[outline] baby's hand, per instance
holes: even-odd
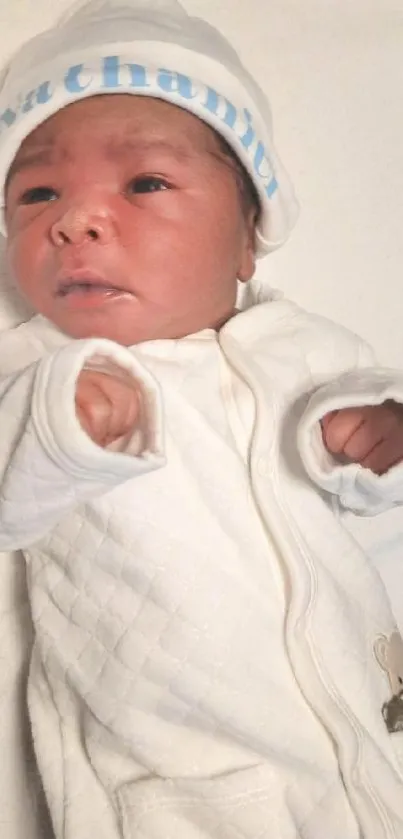
[[[90,369],[83,369],[78,378],[76,392],[76,406],[77,416],[82,427],[97,445],[104,447],[133,430],[136,424],[140,420],[141,406],[141,397],[135,383],[131,381],[125,381],[117,377]]]
[[[343,409],[329,413],[321,421],[323,438],[325,445],[330,452],[344,463],[355,462],[367,468],[380,475],[403,460],[403,406],[390,400],[381,405]]]

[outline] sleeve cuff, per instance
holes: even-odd
[[[320,388],[313,394],[301,419],[298,430],[298,449],[305,468],[312,481],[327,492],[339,497],[342,506],[362,515],[373,515],[383,512],[403,503],[403,464],[397,465],[381,476],[355,463],[345,465],[338,463],[327,450],[323,442],[320,420],[329,412],[346,408],[381,404],[389,399],[403,404],[403,372],[379,368],[349,372],[335,381]]]
[[[105,339],[90,339],[71,342],[41,362],[37,371],[32,409],[32,420],[41,443],[48,456],[75,478],[101,481],[112,484],[161,467],[165,462],[163,442],[162,410],[160,389],[155,379],[128,349]],[[83,430],[76,415],[75,404],[76,381],[79,374],[86,366],[107,372],[113,367],[136,380],[141,385],[143,396],[143,410],[142,447],[139,451],[139,439],[127,443],[124,451],[114,451],[97,446]]]

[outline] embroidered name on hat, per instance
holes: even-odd
[[[60,108],[80,98],[103,93],[114,93],[135,91],[139,94],[163,98],[182,107],[200,117],[205,113],[206,120],[212,124],[217,120],[223,125],[247,154],[255,174],[268,198],[272,197],[279,187],[268,154],[253,125],[252,117],[247,108],[239,108],[213,88],[176,71],[163,68],[153,69],[143,65],[124,61],[118,56],[103,56],[94,64],[77,63],[67,68],[59,79],[43,81],[33,89],[19,95],[16,102],[5,109],[0,115],[0,135],[16,124],[23,115],[62,96]]]

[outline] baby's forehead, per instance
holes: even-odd
[[[93,140],[102,140],[105,147],[112,145],[130,148],[148,138],[150,145],[169,143],[183,150],[206,151],[217,150],[220,145],[216,132],[198,117],[177,106],[155,98],[124,95],[98,95],[72,104],[58,111],[36,128],[26,139],[21,148],[31,147],[36,144],[66,146],[76,138],[86,136]]]
[[[69,163],[86,165],[90,156],[119,162],[158,155],[165,155],[184,164],[196,165],[207,158],[220,158],[221,162],[228,162],[228,153],[223,148],[223,142],[213,129],[196,116],[176,106],[161,100],[129,95],[99,95],[76,102],[58,111],[40,125],[24,140],[8,172],[6,190],[15,175],[34,167],[52,165],[62,168]]]

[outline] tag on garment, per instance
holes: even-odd
[[[392,694],[392,697],[382,705],[382,715],[389,733],[397,733],[403,731],[403,639],[397,630],[389,637],[381,635],[375,642],[374,647],[374,652],[377,660],[383,670],[387,673]]]

